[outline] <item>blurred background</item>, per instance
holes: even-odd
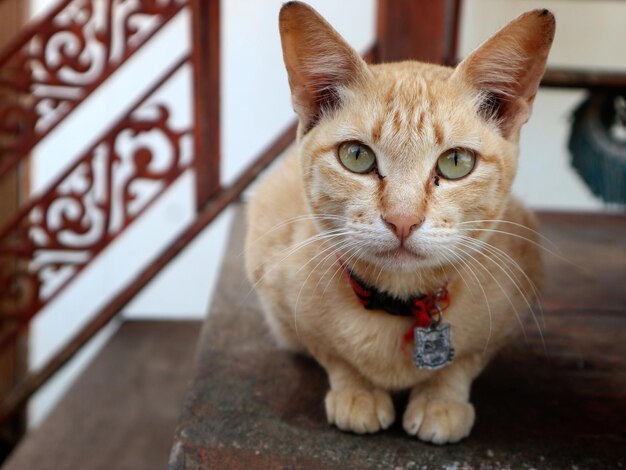
[[[71,283],[43,307],[31,323],[28,339],[28,369],[38,370],[112,297],[138,274],[161,251],[195,221],[198,183],[193,168],[186,166],[166,187],[162,182],[134,181],[132,189],[137,215],[131,226],[107,245]],[[293,116],[286,74],[283,66],[277,24],[280,0],[222,0],[220,18],[221,30],[221,181],[227,187],[265,146],[291,123]],[[42,194],[57,179],[151,87],[191,51],[192,10],[184,2],[168,22],[158,29],[150,15],[130,15],[138,1],[112,1],[120,18],[129,19],[138,42],[145,33],[146,43],[126,60],[32,149],[28,175],[30,196]],[[143,289],[115,320],[95,336],[67,366],[35,394],[29,405],[28,426],[35,429],[124,319],[202,320],[207,314],[233,214],[228,208]],[[458,54],[461,58],[521,12],[535,8],[550,8],[557,17],[557,32],[549,62],[550,66],[626,73],[624,46],[626,42],[626,2],[565,0],[463,0],[461,9]],[[573,168],[567,146],[575,108],[587,97],[587,90],[543,87],[537,96],[532,117],[522,132],[519,173],[513,191],[533,209],[568,211],[620,211],[622,206],[606,203],[591,191]],[[376,32],[376,0],[312,0],[308,1],[361,53],[374,43]],[[146,102],[144,113],[150,116],[157,112],[150,102],[167,104],[173,129],[182,131],[191,127],[194,117],[194,70],[186,63],[169,76]],[[172,157],[171,144],[159,132],[148,133],[139,139],[130,134],[117,143],[127,152],[146,147],[152,149],[157,165],[167,166]],[[34,22],[48,15],[58,2],[47,0],[16,0],[22,15]],[[72,1],[65,14],[80,14],[85,3],[93,4],[93,29],[105,18],[106,1]],[[72,272],[61,269],[43,273],[43,292],[53,292]],[[192,159],[193,147],[189,135],[181,136],[181,159]],[[109,54],[124,54],[114,34]],[[80,218],[78,207],[64,210],[66,218]],[[55,46],[57,55],[64,48],[81,47],[72,41]],[[96,58],[99,53],[95,45],[87,44]],[[0,0],[1,7],[9,9],[10,0]],[[116,164],[121,168],[130,163],[120,159]],[[126,176],[118,176],[123,186]]]

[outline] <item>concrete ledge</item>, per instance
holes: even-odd
[[[530,332],[527,344],[517,344],[504,351],[475,383],[473,397],[478,419],[471,437],[459,444],[442,447],[425,444],[407,436],[398,424],[378,435],[360,436],[343,433],[327,424],[322,407],[327,384],[325,373],[314,361],[277,350],[270,340],[255,297],[243,275],[242,260],[243,217],[235,217],[231,243],[211,311],[202,334],[198,371],[185,400],[170,460],[170,470],[231,469],[435,469],[574,469],[614,469],[626,465],[624,426],[626,409],[626,290],[623,285],[626,274],[626,217],[543,215],[544,232],[561,247],[565,256],[586,269],[579,272],[557,258],[548,256],[545,323],[546,358],[538,333]]]

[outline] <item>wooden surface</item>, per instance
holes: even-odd
[[[27,436],[6,463],[2,470],[152,470],[165,468],[180,407],[191,375],[196,344],[200,326],[200,322],[160,322],[139,321],[124,323],[119,330],[40,427]]]
[[[27,332],[23,332],[14,342],[4,349],[0,350],[0,396],[4,396],[8,391],[25,376],[27,368]],[[24,195],[28,193],[28,180],[29,166],[26,162],[19,167],[14,169],[0,179],[0,227],[4,226],[9,219],[15,214]],[[23,0],[0,0],[0,49],[4,47],[17,33],[26,20],[27,16],[27,2]],[[7,423],[0,427],[0,463],[21,437],[23,433],[25,420],[23,410]],[[2,317],[6,316],[10,317],[15,315],[20,303],[0,306],[0,334],[4,331],[6,325]],[[0,266],[0,269],[14,270],[15,260],[6,260],[7,265]]]
[[[325,423],[323,398],[328,385],[324,371],[312,360],[277,350],[271,341],[261,317],[258,302],[243,274],[241,248],[244,231],[242,217],[236,217],[231,241],[214,301],[202,334],[196,375],[186,397],[170,459],[170,470],[196,470],[210,468],[288,469],[385,468],[416,469],[447,468],[470,469],[614,469],[626,466],[626,288],[626,216],[542,215],[543,232],[559,246],[562,257],[581,267],[576,267],[556,256],[546,255],[547,281],[545,292],[545,350],[536,329],[528,328],[528,340],[509,346],[476,381],[471,395],[477,411],[477,421],[471,437],[456,445],[440,447],[422,443],[406,435],[397,423],[388,431],[364,437],[341,432]],[[400,406],[407,397],[398,396]]]
[[[460,0],[432,0],[426,1],[404,0],[377,0],[377,29],[376,33],[377,45],[377,62],[394,62],[408,60],[415,60],[432,63],[452,65],[456,63],[458,30],[459,24]]]
[[[194,63],[194,115],[196,130],[194,135],[196,163],[196,207],[201,208],[220,188],[220,161],[221,157],[220,104],[221,95],[220,90],[220,0],[192,0],[193,16],[193,47],[192,56]]]

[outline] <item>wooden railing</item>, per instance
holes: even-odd
[[[157,81],[125,114],[45,190],[35,194],[0,232],[0,314],[5,327],[0,332],[0,348],[5,348],[20,335],[45,304],[60,294],[85,267],[125,230],[188,168],[195,170],[197,185],[197,219],[115,296],[44,366],[30,374],[0,401],[0,421],[5,421],[15,414],[32,394],[69,360],[208,225],[279,155],[294,141],[297,123],[291,123],[250,165],[229,187],[220,188],[219,58],[220,54],[219,0],[142,0],[132,11],[116,12],[117,1],[107,0],[105,10],[96,12],[92,0],[63,0],[48,15],[26,29],[0,57],[0,178],[27,159],[30,151],[73,112],[95,90],[180,11],[190,9],[192,13],[192,51]],[[413,59],[452,64],[456,62],[456,33],[458,29],[460,0],[424,2],[409,0],[378,0],[377,41],[365,55],[369,62]],[[186,129],[173,129],[169,124],[169,109],[163,105],[147,119],[140,111],[160,87],[185,63],[193,66],[195,107],[193,123]],[[148,130],[160,132],[175,150],[167,168],[156,172],[150,168],[151,150],[145,149],[135,155],[132,171],[123,184],[113,184],[114,163],[121,157],[114,152],[116,138],[126,130],[139,134]],[[601,75],[584,72],[548,71],[545,81],[546,85],[626,88],[624,75]],[[131,206],[130,184],[140,180],[159,181],[161,189],[139,207]],[[49,214],[60,204],[70,204],[78,216],[64,215],[61,225],[50,225]],[[103,199],[95,206],[87,206],[85,199],[103,178],[106,184]],[[61,282],[43,292],[44,278],[63,269],[70,274]],[[181,139],[194,138],[194,155],[188,160],[180,158]],[[70,232],[78,239],[90,232],[90,243],[68,243],[60,234]],[[136,16],[151,17],[148,30],[137,29],[132,19]],[[114,207],[114,193],[121,206],[115,209],[124,216],[112,225],[111,212]],[[67,182],[78,175],[84,183],[79,190],[71,189]],[[93,224],[89,211],[97,211],[104,222],[97,227]],[[103,159],[107,163],[95,165],[95,159]],[[63,257],[43,256],[47,252]],[[57,54],[46,53],[52,47]]]
[[[0,55],[0,179],[19,167],[28,172],[30,153],[63,123],[166,25],[186,9],[193,21],[189,33],[192,50],[159,77],[155,77],[149,90],[137,90],[141,96],[101,136],[93,136],[95,143],[71,161],[64,171],[43,189],[30,195],[18,211],[0,230],[0,353],[4,351],[26,331],[29,324],[46,305],[59,296],[90,263],[152,205],[185,170],[193,169],[196,179],[197,209],[219,191],[219,0],[144,0],[136,2],[61,0],[46,16],[27,26]],[[18,411],[27,398],[57,370],[125,304],[120,294],[108,305],[117,306],[112,314],[99,314],[46,364],[0,398],[0,420],[5,421]],[[157,93],[169,79],[185,65],[193,67],[194,117],[189,127],[180,128],[173,124],[168,103],[157,101]],[[117,143],[122,139],[138,141],[149,132],[166,142],[169,150],[166,163],[154,164],[156,149],[145,143],[126,150]],[[159,188],[140,202],[135,198],[134,185],[146,183]],[[188,144],[190,140],[194,143],[189,153]],[[45,155],[53,159],[62,155]]]

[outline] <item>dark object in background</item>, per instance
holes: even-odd
[[[572,164],[591,190],[598,196],[608,203],[626,204],[626,93],[619,94],[611,93],[591,93],[587,99],[575,110],[573,124],[568,146],[572,157]]]

